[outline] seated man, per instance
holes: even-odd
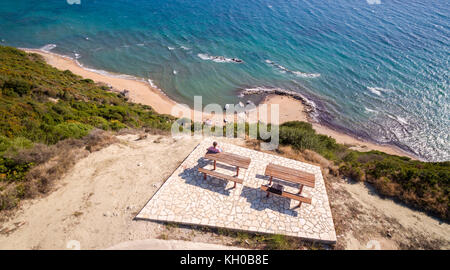
[[[210,146],[207,150],[208,152],[206,153],[219,153],[224,151],[219,147],[218,148],[218,143],[214,141],[213,144],[213,146]]]

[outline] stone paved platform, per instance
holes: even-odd
[[[336,243],[336,236],[327,194],[320,167],[313,165],[229,144],[218,142],[226,151],[253,159],[248,170],[240,169],[240,176],[244,181],[243,185],[239,184],[233,189],[233,182],[229,182],[208,176],[206,180],[197,172],[198,167],[212,168],[212,162],[203,158],[207,148],[212,144],[212,139],[204,139],[167,180],[135,218],[142,219],[217,227],[244,231],[274,234],[280,234],[329,243]],[[264,176],[265,166],[270,162],[292,168],[306,171],[315,175],[316,183],[315,188],[304,187],[302,195],[313,199],[311,204],[302,203],[301,208],[294,208],[299,202],[273,195],[266,199],[266,193],[260,190],[260,186],[269,182],[269,178]],[[231,175],[235,175],[235,168],[217,162],[217,171]],[[287,182],[283,182],[286,191],[297,192],[298,186]]]

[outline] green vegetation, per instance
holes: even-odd
[[[125,128],[149,128],[163,130],[169,130],[174,119],[169,116],[156,114],[151,107],[127,102],[125,98],[115,93],[105,91],[105,87],[75,75],[69,71],[60,71],[46,64],[38,54],[29,54],[14,48],[0,46],[0,210],[16,205],[2,193],[6,188],[6,184],[23,181],[26,174],[33,164],[18,160],[13,156],[23,149],[28,149],[37,143],[51,145],[65,139],[78,139],[84,137],[95,128],[115,131]]]
[[[316,133],[311,124],[302,122],[288,122],[280,125],[280,143],[292,146],[297,149],[302,150],[308,149],[316,152],[338,165],[341,174],[357,181],[366,181],[370,183],[383,195],[395,198],[400,200],[408,205],[431,212],[447,220],[450,219],[449,211],[450,173],[450,161],[444,162],[423,162],[404,157],[391,155],[378,151],[362,152],[354,151],[343,145],[339,144],[332,138]]]
[[[35,164],[35,159],[17,158],[17,154],[25,149],[30,149],[38,145],[54,145],[66,140],[69,144],[90,146],[91,142],[69,141],[84,138],[94,129],[115,131],[125,128],[148,128],[169,131],[174,118],[158,114],[148,106],[130,103],[122,96],[111,92],[107,92],[105,87],[75,75],[68,71],[60,71],[46,64],[39,55],[26,53],[14,48],[0,46],[0,210],[11,208],[29,190],[22,184],[26,179],[26,175]],[[338,143],[328,136],[317,134],[309,123],[299,122],[288,122],[280,126],[280,143],[302,151],[311,150],[332,161],[338,173],[358,181],[366,181],[372,184],[381,194],[398,199],[409,205],[423,209],[449,220],[450,162],[430,163],[412,160],[408,158],[390,155],[378,151],[358,152]],[[15,183],[13,192],[5,193],[11,183]],[[274,239],[274,245],[279,246],[283,239]],[[97,142],[102,140],[94,136],[90,140]],[[236,126],[228,127],[237,131]]]

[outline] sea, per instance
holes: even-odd
[[[71,57],[87,68],[103,72],[130,75],[147,81],[176,101],[193,106],[194,96],[201,95],[204,103],[226,104],[244,102],[250,97],[240,94],[247,89],[258,89],[263,92],[281,89],[297,93],[313,104],[315,121],[346,133],[382,144],[395,145],[423,160],[432,161],[450,161],[449,66],[450,54],[450,2],[446,0],[174,0],[1,0],[0,5],[0,44],[24,48],[36,48]]]

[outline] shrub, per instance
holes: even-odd
[[[267,249],[276,250],[284,250],[292,248],[290,246],[290,245],[289,241],[286,236],[277,234],[275,235],[270,235],[266,240],[267,245],[266,247]]]
[[[19,162],[9,158],[1,157],[0,158],[0,180],[4,182],[9,182],[20,181],[24,179],[24,177],[30,168],[32,167],[33,163],[29,163]]]
[[[63,140],[69,138],[81,138],[87,135],[92,128],[92,126],[80,123],[63,123],[56,125],[52,130],[52,134],[49,134],[49,136],[47,139],[48,143],[55,143],[61,140]]]
[[[3,154],[8,153],[9,155],[17,153],[19,150],[31,148],[33,144],[30,140],[27,139],[22,137],[18,137],[11,139],[8,138],[0,135],[0,154]]]
[[[18,78],[11,78],[3,83],[2,90],[3,94],[11,96],[20,96],[27,95],[31,92],[32,85],[31,83],[25,80]]]

